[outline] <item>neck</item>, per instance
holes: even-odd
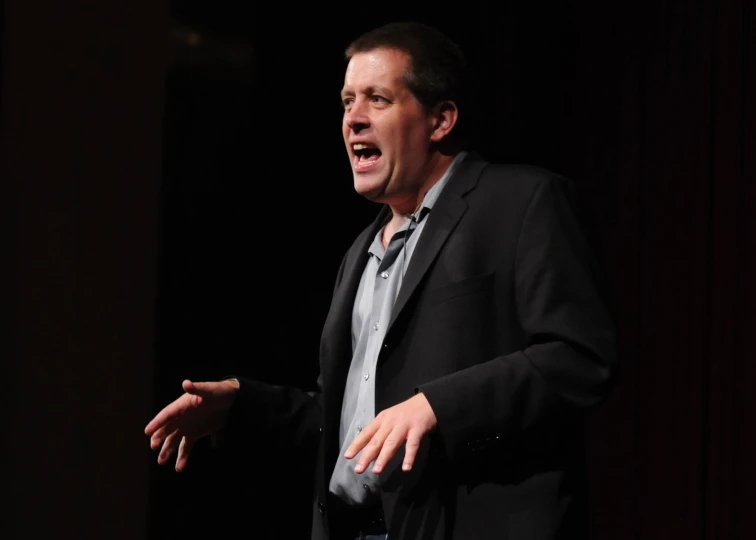
[[[389,203],[393,215],[391,221],[400,224],[411,215],[418,211],[426,194],[442,177],[451,165],[456,155],[448,155],[437,152],[432,158],[427,169],[428,172],[424,174],[425,179],[411,195],[405,198],[401,202]]]

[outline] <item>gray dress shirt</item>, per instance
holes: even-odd
[[[341,452],[336,463],[329,487],[330,491],[349,504],[362,505],[378,500],[379,477],[371,472],[372,464],[360,475],[353,470],[362,452],[349,461],[343,456],[347,448],[361,431],[375,416],[375,399],[374,384],[377,359],[400,287],[412,254],[426,222],[426,217],[419,222],[391,266],[378,274],[379,265],[386,252],[381,241],[383,229],[378,232],[368,250],[370,256],[361,278],[352,313],[352,345],[353,355],[343,399],[339,437]],[[462,151],[454,160],[440,180],[425,194],[421,207],[430,211],[457,165],[465,157]],[[397,232],[406,230],[410,225],[409,217]],[[422,215],[419,209],[416,215]]]

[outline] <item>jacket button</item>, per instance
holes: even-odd
[[[318,500],[318,510],[321,515],[325,513],[325,508],[323,503],[321,502],[323,501]]]

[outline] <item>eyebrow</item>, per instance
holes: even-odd
[[[371,86],[366,88],[365,93],[369,95],[376,94],[376,93],[383,94],[389,94],[393,93],[386,87],[377,85],[375,86]],[[355,93],[351,89],[343,88],[340,93],[342,100],[346,96],[352,95]]]

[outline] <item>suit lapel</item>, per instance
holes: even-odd
[[[347,254],[341,280],[335,290],[332,305],[325,322],[323,334],[321,371],[324,378],[324,384],[329,389],[326,393],[340,408],[346,378],[351,360],[351,330],[352,310],[357,291],[368,257],[368,248],[374,237],[389,219],[390,213],[388,206],[384,206],[373,221],[356,240]],[[394,307],[388,331],[417,288],[431,264],[435,260],[447,239],[468,208],[463,196],[474,188],[481,172],[487,163],[474,153],[470,153],[459,165],[438,199],[428,217],[411,259]]]
[[[487,164],[476,153],[471,153],[461,162],[436,202],[427,218],[426,224],[413,253],[396,300],[388,330],[389,331],[399,315],[417,288],[431,264],[436,258],[451,233],[468,208],[463,196],[476,186],[480,173]]]

